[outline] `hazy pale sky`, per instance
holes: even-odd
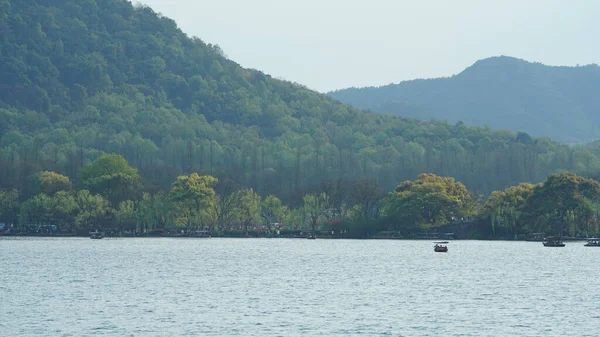
[[[595,0],[400,0],[142,0],[140,2],[175,20],[181,29],[190,36],[196,36],[208,43],[218,44],[229,58],[246,67],[260,70],[273,76],[300,83],[321,92],[353,86],[378,86],[410,79],[449,76],[458,73],[479,59],[502,55],[511,56],[552,65],[600,64],[600,0]]]

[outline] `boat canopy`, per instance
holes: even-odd
[[[433,243],[440,244],[447,244],[450,242],[446,241],[441,241],[443,242],[435,242]]]

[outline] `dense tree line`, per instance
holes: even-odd
[[[251,189],[261,196],[276,195],[288,205],[301,206],[305,194],[319,189],[321,181],[373,181],[384,190],[390,190],[400,181],[412,179],[422,171],[455,177],[476,193],[486,193],[522,182],[540,182],[551,172],[570,170],[586,176],[600,172],[600,163],[594,149],[561,145],[546,139],[534,139],[527,135],[467,126],[378,115],[354,109],[296,84],[277,80],[256,70],[245,69],[224,57],[221,48],[184,35],[172,21],[143,6],[135,7],[125,0],[81,1],[0,0],[0,79],[0,189],[23,189],[33,173],[49,171],[69,177],[71,182],[97,195],[98,187],[83,169],[104,153],[119,153],[136,168],[144,182],[144,191],[152,194],[169,188],[175,176],[188,176],[195,172]],[[116,175],[108,180],[114,184],[127,181]]]
[[[600,139],[600,119],[597,113],[600,100],[594,89],[600,85],[600,67],[596,65],[569,67],[554,67],[503,56],[480,60],[460,73],[449,78],[423,79],[413,80],[379,87],[349,88],[327,93],[331,96],[357,108],[368,109],[376,112],[423,119],[447,120],[451,123],[462,121],[470,125],[488,126],[492,128],[526,132],[537,137],[548,137],[563,142],[584,144]]]
[[[582,177],[570,172],[552,174],[542,183],[536,185],[525,183],[492,193],[487,199],[468,191],[464,184],[452,178],[422,173],[414,180],[401,182],[392,192],[386,193],[375,181],[363,180],[351,182],[323,181],[317,189],[302,196],[298,206],[284,204],[276,195],[269,195],[263,198],[252,189],[243,187],[228,179],[221,181],[209,175],[190,174],[177,177],[168,190],[160,191],[153,194],[146,192],[137,170],[131,167],[122,156],[113,154],[102,156],[84,169],[82,182],[74,186],[68,177],[49,171],[32,174],[22,190],[0,190],[0,222],[11,224],[11,233],[86,233],[91,230],[102,230],[119,234],[147,235],[155,230],[188,234],[200,230],[220,235],[273,235],[279,231],[303,231],[307,233],[325,232],[346,237],[367,238],[382,232],[392,232],[409,237],[415,233],[431,231],[467,219],[476,224],[469,230],[474,237],[525,237],[533,233],[569,235],[591,235],[599,232],[600,184],[595,180]]]

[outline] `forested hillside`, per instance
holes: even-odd
[[[486,193],[522,182],[541,182],[550,172],[570,170],[586,175],[595,174],[600,168],[600,162],[591,149],[561,145],[546,139],[534,139],[527,135],[456,124],[401,118],[363,112],[296,84],[275,79],[256,70],[245,69],[225,58],[219,47],[185,35],[172,20],[161,16],[146,7],[136,7],[124,0],[0,0],[0,189],[22,189],[36,172],[47,170],[69,176],[74,186],[83,187],[82,169],[104,153],[120,153],[138,170],[146,191],[168,189],[178,176],[194,172],[215,176],[221,181],[227,178],[242,186],[250,187],[263,196],[275,194],[287,203],[301,203],[303,194],[329,179],[348,182],[371,176],[388,191],[403,181],[415,179],[421,171],[455,177],[475,193]]]
[[[380,87],[352,88],[328,93],[333,97],[358,108],[369,109],[377,112],[424,119],[446,120],[452,123],[462,121],[469,125],[488,126],[492,128],[526,132],[534,136],[549,137],[558,141],[572,143],[587,143],[600,139],[600,97],[594,89],[600,87],[600,67],[593,65],[573,67],[553,67],[509,57],[495,57],[479,61],[459,74],[448,78],[444,78],[408,81]]]

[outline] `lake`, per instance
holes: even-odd
[[[432,241],[363,240],[137,238],[108,238],[101,240],[82,238],[0,238],[0,330],[3,336],[367,336],[598,336],[600,332],[600,248],[584,247],[582,242],[568,242],[565,248],[544,248],[541,242],[471,241],[451,241],[448,253],[434,253]]]

